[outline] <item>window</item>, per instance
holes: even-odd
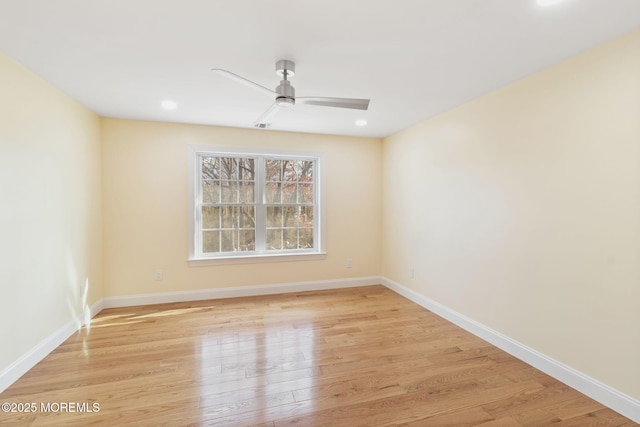
[[[241,153],[218,150],[193,149],[191,155],[191,204],[192,212],[190,260],[225,260],[230,261],[238,259],[275,258],[290,255],[310,255],[322,253],[320,186],[320,160],[319,156],[263,153]]]

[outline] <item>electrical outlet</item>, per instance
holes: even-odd
[[[163,281],[163,271],[161,270],[156,270],[155,276],[155,280],[158,281]]]
[[[348,258],[350,259],[346,259],[346,268],[352,268],[353,265],[352,260],[353,259]]]
[[[414,270],[415,269],[411,268],[409,270],[409,275],[410,279],[414,279]]]

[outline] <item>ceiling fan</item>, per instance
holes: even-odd
[[[263,129],[267,128],[271,126],[271,121],[280,108],[286,108],[294,106],[296,103],[301,104],[362,110],[367,110],[370,100],[366,99],[323,97],[296,97],[294,88],[291,84],[288,78],[295,75],[295,62],[288,60],[280,60],[276,62],[276,74],[282,78],[279,84],[274,91],[229,71],[222,69],[211,69],[216,73],[223,76],[258,90],[270,96],[276,98],[274,102],[254,123],[255,127]]]

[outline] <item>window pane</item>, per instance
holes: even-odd
[[[312,184],[298,184],[297,191],[298,189],[298,203],[305,204],[313,204],[313,188]]]
[[[239,200],[239,192],[238,183],[233,181],[220,181],[221,191],[221,203],[237,203]]]
[[[301,161],[299,162],[300,166],[300,171],[298,180],[302,182],[312,182],[313,180],[313,166],[314,162],[312,161]]]
[[[255,216],[255,208],[252,206],[244,206],[237,208],[239,212],[239,225],[238,223],[240,229],[255,229],[255,223],[256,225]]]
[[[281,203],[281,183],[270,182],[265,185],[265,197],[266,203]]]
[[[203,203],[219,203],[220,199],[220,187],[218,181],[207,180],[202,182],[202,189]]]
[[[299,229],[299,248],[302,249],[309,249],[314,247],[313,236],[313,229],[309,228],[305,228],[303,229]]]
[[[272,207],[270,206],[266,208],[267,215],[266,222],[266,227],[282,227],[282,207]]]
[[[221,233],[221,252],[233,252],[237,250],[238,244],[238,230],[222,230]]]
[[[202,157],[201,160],[202,179],[217,179],[219,174],[219,159],[216,157]]]
[[[239,232],[240,240],[240,251],[255,251],[255,230],[243,230]]]
[[[255,159],[251,158],[247,158],[245,159],[239,159],[238,164],[238,179],[242,181],[255,181]]]
[[[298,176],[296,171],[296,167],[295,167],[298,162],[296,161],[287,160],[283,161],[283,181],[292,182],[298,181],[297,180]]]
[[[202,228],[205,229],[220,228],[220,217],[219,219],[220,212],[220,208],[216,207],[207,206],[202,208]]]
[[[282,203],[296,203],[296,199],[297,193],[296,195],[297,186],[294,181],[294,183],[284,183],[282,187]]]
[[[282,181],[282,160],[267,159],[265,165],[266,181]]]
[[[313,227],[313,213],[314,211],[313,206],[304,206],[300,208],[299,226],[302,227]]]
[[[283,227],[297,227],[298,223],[298,217],[299,207],[283,207]]]
[[[222,228],[227,229],[238,228],[238,216],[236,210],[238,208],[231,206],[224,206],[220,208],[221,214],[221,220]]]
[[[283,236],[283,249],[298,249],[298,229],[285,229]]]
[[[301,176],[302,176],[303,170],[303,161],[298,160],[296,161],[292,161],[291,164],[292,169],[294,178],[295,181],[299,181]]]
[[[234,180],[238,179],[238,163],[239,159],[231,157],[221,157],[220,160],[220,179],[225,180]]]
[[[255,203],[254,182],[246,182],[244,181],[239,183],[239,195],[241,203]]]
[[[219,237],[220,239],[220,232],[216,231],[203,231],[202,248],[202,253],[215,253],[220,252]]]
[[[271,229],[267,230],[266,237],[266,250],[278,250],[282,249],[282,229]]]

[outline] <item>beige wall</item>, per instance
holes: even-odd
[[[336,279],[379,275],[381,270],[381,140],[174,124],[108,119],[102,119],[104,186],[104,264],[105,292],[108,297],[147,293]],[[207,145],[233,147],[251,147],[310,151],[323,154],[326,168],[327,256],[324,260],[191,267],[187,265],[188,247],[188,149],[189,145]],[[155,270],[163,270],[163,282],[155,281]],[[347,258],[353,259],[353,268],[347,269],[344,264]]]
[[[640,398],[640,186],[640,30],[578,56],[410,128],[384,140],[383,275],[414,290],[633,397]],[[415,268],[415,277],[411,280],[408,269]]]
[[[65,325],[102,297],[101,246],[101,182],[99,120],[97,116],[6,56],[0,54],[0,239],[0,333],[2,340],[0,355],[0,372],[57,330]]]

